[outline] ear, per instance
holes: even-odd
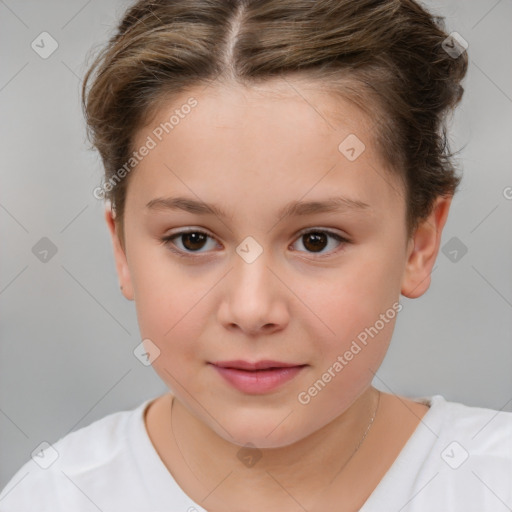
[[[105,218],[112,240],[116,267],[122,293],[127,300],[134,300],[134,295],[132,283],[126,256],[119,237],[118,231],[118,227],[115,222],[113,214],[110,205],[107,205],[105,211]]]
[[[441,239],[442,231],[447,219],[449,210],[451,204],[452,196],[439,196],[434,204],[431,214],[417,228],[415,232],[410,238],[407,253],[407,260],[401,287],[401,293],[408,298],[417,298],[424,294],[429,288],[431,281],[431,272],[436,260],[439,249]]]

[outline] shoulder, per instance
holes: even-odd
[[[425,439],[433,438],[433,444],[424,461],[424,478],[430,477],[434,479],[430,485],[432,492],[436,492],[443,496],[461,500],[465,503],[472,503],[487,511],[496,498],[489,489],[506,500],[512,500],[511,480],[512,476],[512,413],[488,408],[471,406],[456,402],[447,401],[440,394],[432,397],[431,415],[427,414],[424,419],[426,426],[432,429],[430,435],[425,434]]]
[[[498,449],[503,454],[502,448],[507,447],[512,450],[512,412],[501,411],[488,408],[471,406],[456,402],[447,401],[442,397],[438,395],[432,398],[434,404],[438,407],[439,413],[443,416],[442,431],[445,435],[459,436],[467,441],[472,448],[481,452],[495,453]],[[508,452],[511,457],[512,452]]]
[[[32,454],[30,459],[16,472],[0,494],[0,509],[5,512],[31,510],[36,502],[40,511],[51,510],[55,512],[65,505],[79,507],[93,506],[89,498],[87,488],[94,489],[103,472],[115,470],[121,480],[123,470],[127,471],[127,464],[123,463],[126,459],[128,438],[136,429],[132,428],[142,416],[143,410],[151,400],[147,400],[134,409],[121,411],[110,414],[86,426],[68,434],[53,443],[42,442]],[[89,508],[80,508],[80,510],[89,510]]]
[[[483,463],[485,460],[500,459],[512,464],[512,412],[501,411],[488,408],[471,406],[456,402],[448,401],[441,395],[436,395],[426,400],[430,403],[430,410],[423,420],[424,425],[436,438],[436,448],[444,448],[441,457],[449,459],[452,453],[457,453],[461,456],[473,457]]]
[[[406,512],[422,512],[426,510],[450,510],[454,512],[473,510],[498,510],[505,503],[512,503],[512,413],[447,401],[442,395],[413,399],[429,406],[429,410],[421,419],[415,431],[392,466],[363,507],[364,512],[379,512],[383,510],[402,510]]]

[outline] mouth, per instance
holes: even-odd
[[[232,361],[222,361],[210,363],[217,367],[248,371],[257,371],[286,368],[291,368],[303,366],[307,366],[304,364],[290,363],[268,360],[263,360],[255,362],[250,362],[242,360],[234,360]]]
[[[261,394],[269,392],[279,387],[292,379],[308,366],[307,364],[300,364],[266,360],[254,362],[250,362],[241,360],[233,361],[222,361],[210,363],[224,379],[228,383],[240,391],[250,394]]]

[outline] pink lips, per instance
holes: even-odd
[[[275,361],[266,360],[253,363],[236,359],[235,361],[224,361],[211,363],[224,379],[240,391],[252,394],[260,394],[268,392],[276,388],[295,377],[306,365],[299,365]]]

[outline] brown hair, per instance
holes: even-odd
[[[456,173],[447,144],[446,117],[461,99],[463,90],[460,84],[467,70],[467,56],[464,51],[458,56],[449,55],[442,44],[447,38],[442,18],[434,16],[412,0],[140,0],[127,10],[115,33],[89,69],[83,83],[83,105],[90,140],[101,154],[107,183],[131,157],[135,133],[157,112],[159,105],[198,85],[216,83],[250,85],[274,78],[294,76],[307,78],[310,83],[354,102],[369,114],[375,126],[375,139],[386,166],[401,179],[406,195],[406,224],[409,237],[420,221],[428,216],[437,197],[454,194],[461,179]],[[122,222],[128,176],[103,195],[111,202],[123,238]]]

